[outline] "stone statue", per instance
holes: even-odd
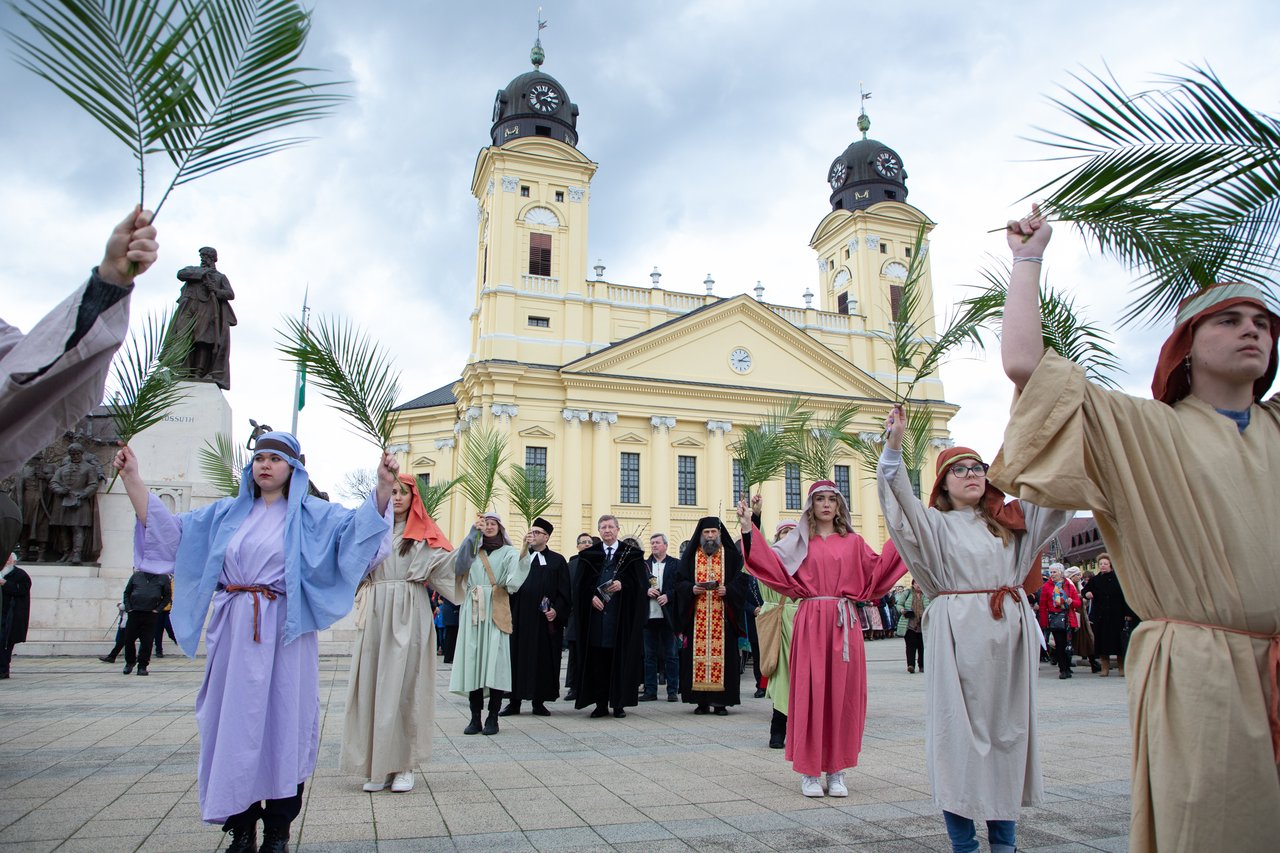
[[[67,449],[69,459],[55,471],[49,487],[55,497],[51,511],[51,524],[57,527],[66,528],[71,540],[67,560],[74,565],[81,564],[85,553],[86,539],[97,524],[97,508],[96,497],[99,487],[99,469],[85,461],[83,446],[74,442]],[[88,546],[94,547],[91,540]]]
[[[27,462],[17,475],[15,483],[15,500],[22,507],[23,525],[20,543],[23,559],[29,562],[37,562],[41,557],[41,552],[46,550],[49,540],[51,481],[55,468],[46,461],[44,455],[37,455]]]
[[[214,248],[204,247],[199,250],[201,265],[186,267],[178,271],[177,277],[183,284],[173,322],[175,329],[189,328],[192,338],[192,348],[185,365],[193,381],[212,381],[226,391],[230,388],[229,367],[230,327],[236,325],[237,319],[229,303],[235,296],[226,276],[216,269],[217,253]]]

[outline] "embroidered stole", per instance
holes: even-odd
[[[723,691],[725,687],[725,600],[712,591],[697,597],[694,618],[692,648],[692,691]],[[710,558],[699,548],[696,553],[695,582],[718,581],[723,588],[725,582],[723,549]]]

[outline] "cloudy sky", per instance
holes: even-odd
[[[1014,4],[696,0],[544,2],[546,65],[580,107],[579,147],[601,166],[592,184],[590,255],[603,261],[610,281],[646,286],[656,265],[666,287],[697,292],[709,272],[720,296],[746,292],[762,281],[768,301],[799,306],[806,286],[817,290],[817,269],[807,240],[829,208],[825,176],[831,160],[856,138],[859,82],[870,91],[871,135],[899,151],[909,174],[910,201],[937,222],[931,257],[940,306],[963,296],[991,255],[1007,255],[1002,235],[986,233],[1026,208],[1019,200],[1062,169],[1028,138],[1037,128],[1073,129],[1048,101],[1076,72],[1109,70],[1132,91],[1188,62],[1209,63],[1245,103],[1275,114],[1280,34],[1271,4],[1234,0],[1210,5],[1186,0]],[[231,393],[238,442],[248,433],[248,418],[288,426],[294,373],[273,351],[281,314],[297,312],[307,286],[317,312],[344,314],[379,336],[398,361],[405,400],[457,378],[465,359],[474,281],[475,204],[468,190],[477,153],[487,144],[493,93],[527,68],[538,4],[491,0],[464,3],[318,0],[306,61],[349,81],[350,100],[335,116],[308,129],[318,138],[304,146],[178,189],[160,214],[162,258],[137,286],[133,319],[171,305],[179,290],[174,271],[197,261],[196,248],[213,244],[237,293]],[[104,237],[137,198],[137,177],[128,151],[48,85],[4,57],[0,70],[0,316],[26,329],[72,288],[99,258]],[[1010,396],[994,347],[987,355],[956,360],[942,370],[948,398],[963,407],[951,428],[956,439],[990,454],[998,447]],[[1074,293],[1093,319],[1114,328],[1130,277],[1064,226],[1058,230],[1047,271],[1053,283]],[[332,486],[345,471],[372,464],[376,456],[313,394],[298,429],[317,481]],[[1126,389],[1146,395],[1161,328],[1116,331]],[[19,23],[7,4],[0,8],[0,25],[12,30]],[[148,183],[167,180],[157,159]]]

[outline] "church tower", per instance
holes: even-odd
[[[541,69],[545,55],[539,40],[531,52],[532,70],[517,76],[494,97],[491,145],[480,152],[473,175],[472,192],[478,203],[476,275],[476,307],[472,314],[471,363],[496,359],[556,365],[586,354],[585,345],[566,342],[565,330],[580,327],[587,267],[588,209],[590,182],[598,166],[576,149],[578,106],[572,103],[563,85]],[[551,297],[564,306],[553,319],[543,307],[522,304],[521,293]]]

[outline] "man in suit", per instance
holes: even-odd
[[[644,691],[639,701],[653,701],[657,699],[657,677],[660,664],[665,675],[668,702],[678,702],[679,664],[673,627],[675,598],[675,585],[678,561],[668,556],[668,540],[664,533],[655,533],[650,538],[651,553],[646,562],[649,582],[648,597],[648,618],[644,628]]]

